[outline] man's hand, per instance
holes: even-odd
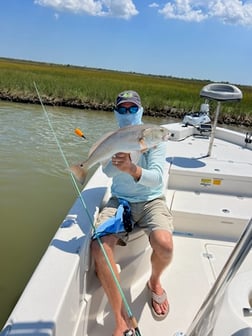
[[[118,169],[124,172],[129,174],[137,181],[140,179],[142,171],[141,167],[138,166],[133,163],[132,163],[130,155],[130,153],[126,153],[120,152],[113,155],[112,160],[112,164]]]
[[[131,154],[127,153],[120,152],[114,155],[113,154],[112,160],[112,164],[120,170],[128,173],[130,170],[132,162],[130,156],[130,155]]]

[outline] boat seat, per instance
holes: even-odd
[[[168,140],[173,141],[181,141],[186,138],[187,138],[195,133],[196,128],[190,125],[186,126],[184,124],[180,123],[175,123],[177,124],[171,124],[161,125],[166,128],[171,132],[170,139]]]
[[[242,93],[240,89],[235,86],[230,84],[218,83],[212,83],[203,87],[200,93],[200,97],[203,97],[208,99],[212,99],[218,101],[240,101],[242,98]]]
[[[194,236],[201,236],[207,238],[219,239],[235,241],[237,240],[251,217],[252,198],[246,197],[239,197],[227,195],[213,194],[197,192],[183,191],[167,190],[167,203],[174,217],[174,228],[176,232],[183,233]]]

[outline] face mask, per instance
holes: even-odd
[[[138,112],[134,114],[126,113],[128,114],[119,114],[118,112],[114,111],[117,122],[120,128],[127,126],[134,125],[138,125],[142,124],[143,107],[139,107]]]

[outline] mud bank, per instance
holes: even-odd
[[[107,104],[88,101],[82,101],[81,99],[67,98],[60,98],[46,97],[42,96],[43,104],[50,106],[59,106],[83,109],[110,111],[112,112],[114,108],[114,104]],[[185,114],[190,112],[183,109],[179,109],[175,107],[165,106],[167,107],[158,108],[154,110],[147,107],[145,107],[144,112],[145,115],[154,117],[159,118],[164,118],[169,117],[173,118],[182,119]],[[221,113],[218,120],[218,124],[234,125],[239,126],[252,127],[252,117],[240,115],[231,115],[227,113]],[[0,100],[14,102],[18,103],[35,104],[41,104],[37,96],[29,95],[19,95],[8,92],[0,92]]]

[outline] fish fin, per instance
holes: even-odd
[[[148,150],[148,149],[145,143],[143,138],[140,138],[139,140],[140,150],[142,153]]]
[[[88,171],[84,165],[82,164],[75,164],[77,165],[73,165],[68,168],[68,172],[69,170],[82,185],[83,185],[85,181]]]

